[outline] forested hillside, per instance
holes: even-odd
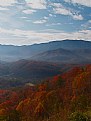
[[[11,90],[0,90],[0,120],[3,121],[90,121],[91,119],[91,65],[85,65],[87,66],[79,67],[75,67],[72,69],[62,74],[57,75],[55,76],[51,79],[49,79],[40,84],[36,85],[29,84],[19,88],[20,87],[9,89]]]

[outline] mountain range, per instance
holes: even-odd
[[[89,57],[91,50],[91,43],[90,41],[78,40],[65,40],[61,41],[54,41],[47,43],[36,44],[30,45],[21,46],[5,45],[0,45],[0,60],[5,61],[11,62],[23,59],[34,60],[47,60],[51,61],[51,59],[54,63],[55,59],[57,63],[57,59],[61,61],[61,60],[65,62],[66,59],[66,62],[68,58],[68,62],[70,61],[71,63],[71,60],[76,60],[74,61],[81,59],[83,60],[83,56],[84,58],[85,59],[86,58],[85,62],[86,61],[90,62],[89,61],[90,57]],[[49,56],[53,56],[54,52],[55,52],[55,53],[54,57],[47,57]],[[78,59],[79,56],[80,56],[82,57]],[[73,63],[75,62],[73,61],[72,61]]]
[[[51,62],[63,64],[86,64],[84,63],[88,64],[86,63],[91,63],[91,49],[77,49],[71,50],[63,49],[59,48],[61,49],[52,50],[44,52],[32,57],[31,59],[39,61],[44,61]]]
[[[69,70],[75,66],[83,66],[87,64],[91,64],[91,43],[90,41],[78,40],[65,40],[61,41],[54,41],[47,43],[38,44],[22,46],[4,45],[0,45],[0,60],[1,58],[0,65],[0,88],[6,88],[24,85],[24,84],[29,83],[35,83],[33,84],[39,83],[43,80],[49,79],[50,78],[58,74],[64,73],[65,72]]]

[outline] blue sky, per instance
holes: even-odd
[[[91,40],[91,0],[0,0],[0,43],[3,44],[4,44],[25,45],[37,43],[42,43],[54,40],[73,39],[78,39],[76,40],[82,39],[87,40]]]

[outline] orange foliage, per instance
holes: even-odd
[[[64,108],[62,109],[70,110],[70,106],[72,102],[77,102],[73,104],[78,105],[80,102],[79,106],[83,106],[84,104],[87,101],[83,98],[84,96],[84,94],[86,98],[90,100],[91,98],[91,66],[87,66],[83,68],[81,67],[76,67],[69,71],[62,74],[56,76],[48,81],[41,84],[37,86],[39,88],[35,89],[33,86],[34,90],[28,87],[29,88],[23,88],[18,91],[15,91],[9,92],[9,97],[6,99],[2,98],[4,99],[3,103],[0,104],[0,115],[5,115],[8,110],[12,110],[12,107],[22,114],[22,116],[27,116],[25,117],[34,116],[43,116],[41,117],[47,116],[47,117],[57,110],[58,112],[59,110],[59,108]],[[58,86],[58,80],[61,81],[61,79],[65,82],[62,86]],[[7,91],[4,91],[0,90],[0,93],[2,97],[6,94]],[[81,95],[83,95],[83,97],[82,97]],[[81,104],[83,104],[83,105],[80,105]]]

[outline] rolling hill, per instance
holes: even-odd
[[[35,84],[39,83],[43,80],[45,80],[49,78],[53,77],[53,76],[58,74],[61,73],[61,65],[56,64],[52,63],[45,62],[35,61],[23,60],[19,60],[19,61],[8,63],[4,65],[2,63],[0,66],[0,88],[7,88],[19,86],[23,85],[27,83],[31,83]]]

